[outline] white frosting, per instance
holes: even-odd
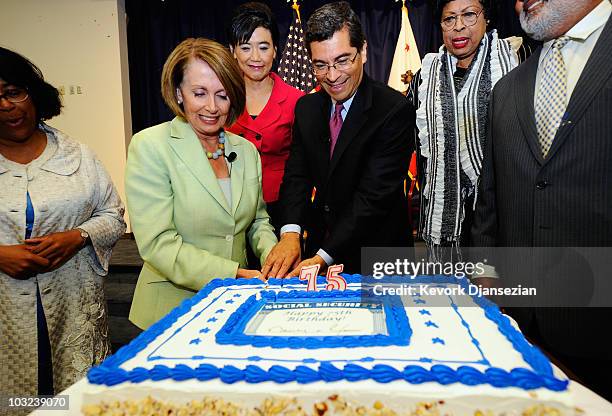
[[[375,330],[374,314],[370,310],[361,308],[304,308],[302,309],[286,309],[274,310],[260,317],[261,313],[254,317],[248,324],[244,333],[248,335],[279,336],[330,336],[339,335],[346,336],[369,335],[380,333]],[[254,324],[259,318],[261,322]]]
[[[216,343],[215,335],[225,324],[227,320],[250,296],[259,294],[262,286],[236,286],[215,289],[208,297],[200,302],[135,357],[120,366],[127,371],[138,367],[151,368],[155,365],[164,365],[172,367],[183,361],[194,367],[202,363],[213,364],[218,367],[229,365],[243,368],[252,363],[264,368],[279,364],[291,369],[301,365],[308,365],[316,369],[320,363],[303,363],[302,358],[310,358],[319,361],[328,361],[333,358],[334,364],[342,366],[352,361],[369,369],[377,364],[391,365],[401,370],[408,365],[417,364],[427,369],[436,364],[445,364],[454,369],[465,364],[484,371],[489,366],[478,363],[485,357],[492,366],[508,370],[519,367],[530,367],[498,329],[496,324],[484,316],[484,311],[468,298],[463,298],[460,303],[455,297],[436,297],[428,301],[436,306],[422,306],[410,298],[405,310],[412,332],[409,346],[399,346],[303,349],[298,351],[290,348],[254,347],[250,345],[221,345]],[[297,325],[274,318],[260,330],[269,331],[280,324],[287,330],[292,327],[297,335],[303,335],[303,331],[314,331],[315,326],[301,322]],[[356,322],[351,322],[351,328],[371,334],[373,329]],[[451,300],[466,306],[459,306],[456,313],[451,306]],[[319,336],[326,335],[330,325],[321,329]],[[351,308],[354,313],[371,313],[366,310]],[[372,357],[377,360],[373,362],[359,361],[365,357]],[[248,357],[259,356],[261,361],[249,362]],[[471,329],[471,333],[462,323],[462,317]],[[444,343],[433,343],[434,338],[440,338]],[[348,287],[354,290],[360,287],[353,284]],[[286,287],[281,290],[288,291],[296,287]],[[478,341],[480,349],[474,344],[474,338]],[[437,326],[427,326],[427,322],[432,322]],[[432,361],[424,363],[423,358]]]
[[[252,295],[258,295],[264,289],[259,285],[218,287],[182,316],[135,357],[122,364],[121,368],[129,371],[138,367],[149,369],[158,364],[173,367],[181,363],[196,369],[201,364],[212,364],[217,367],[230,366],[243,369],[252,364],[267,370],[276,364],[292,369],[303,365],[317,370],[321,361],[327,361],[340,368],[352,363],[367,368],[381,363],[401,370],[408,365],[417,365],[427,369],[436,364],[443,364],[455,369],[464,365],[483,371],[492,366],[509,371],[516,368],[531,368],[496,326],[469,297],[438,296],[434,298],[406,296],[405,310],[412,333],[409,345],[377,346],[370,347],[302,349],[259,347],[248,345],[218,345],[214,337],[234,312]],[[318,382],[308,384],[267,382],[254,384],[239,382],[228,385],[216,379],[205,382],[191,380],[179,382],[168,380],[160,382],[126,383],[110,388],[98,386],[92,387],[90,401],[98,401],[102,398],[137,398],[146,393],[162,399],[184,402],[205,392],[208,396],[223,397],[246,404],[252,402],[256,404],[269,395],[296,396],[308,403],[337,393],[365,404],[369,401],[382,400],[389,405],[398,404],[398,409],[427,400],[444,400],[448,409],[459,414],[475,409],[501,411],[525,408],[536,403],[546,403],[562,410],[564,414],[571,414],[572,399],[568,392],[556,392],[545,389],[527,391],[517,388],[498,388],[488,385],[469,386],[458,383],[444,386],[433,382],[411,384],[402,380],[381,384],[373,380],[354,382],[342,381],[330,383]],[[377,312],[367,308],[344,308],[328,306],[294,309],[271,308],[255,315],[246,326],[246,334],[271,336],[277,334],[285,336],[321,335],[356,335],[386,333],[382,311]],[[265,290],[290,291],[304,286],[270,287]],[[350,284],[348,289],[357,290],[360,284]],[[565,378],[556,369],[556,378]],[[363,357],[372,357],[373,361],[363,361]],[[443,343],[432,341],[439,338]]]

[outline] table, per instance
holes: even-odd
[[[576,382],[572,381],[569,386],[570,391],[574,396],[576,406],[584,411],[584,416],[608,416],[612,415],[612,404],[587,388]],[[68,411],[64,410],[61,411],[47,410],[34,411],[31,416],[68,415],[81,415],[80,410],[82,403],[83,393],[87,390],[88,382],[86,379],[82,379],[61,393],[60,394],[69,396],[70,408]]]

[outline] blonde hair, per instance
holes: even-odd
[[[218,77],[226,92],[230,102],[230,109],[227,120],[226,125],[232,125],[244,110],[246,99],[246,94],[243,76],[236,61],[228,50],[222,45],[215,41],[203,38],[187,38],[174,48],[168,57],[163,68],[161,82],[161,93],[165,102],[175,115],[185,119],[185,115],[182,105],[178,104],[177,90],[182,82],[185,69],[191,59],[200,59],[208,64]]]

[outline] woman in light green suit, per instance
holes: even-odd
[[[130,143],[126,171],[127,202],[132,228],[144,265],[139,277],[130,313],[130,320],[143,330],[164,316],[184,299],[191,297],[211,279],[218,277],[257,278],[261,272],[248,268],[246,253],[247,240],[262,263],[277,241],[262,196],[260,159],[256,147],[241,137],[224,131],[224,126],[232,124],[245,107],[245,94],[243,77],[234,59],[222,45],[206,39],[187,39],[177,46],[165,63],[162,75],[162,96],[176,116],[173,120],[144,130],[135,135]]]

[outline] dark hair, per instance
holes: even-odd
[[[234,47],[240,44],[248,42],[254,32],[258,27],[262,27],[270,31],[272,39],[273,47],[277,47],[278,44],[279,32],[276,20],[271,10],[266,4],[258,2],[250,2],[241,5],[234,10],[233,16],[227,34],[231,46]]]
[[[440,22],[442,17],[444,7],[449,3],[455,0],[435,0],[435,17],[436,21]],[[488,0],[479,0],[480,3],[484,11],[485,20],[490,19],[490,5]]]
[[[44,80],[42,73],[39,68],[26,58],[19,54],[8,49],[0,47],[0,78],[7,83],[27,90],[36,110],[37,122],[50,119],[55,116],[60,114],[62,106],[58,90]]]
[[[349,32],[350,42],[351,46],[361,50],[365,42],[365,37],[360,20],[357,15],[351,8],[348,2],[344,1],[326,4],[315,11],[310,17],[306,25],[305,41],[309,51],[311,42],[318,42],[327,40],[332,38],[335,33],[347,28]]]

